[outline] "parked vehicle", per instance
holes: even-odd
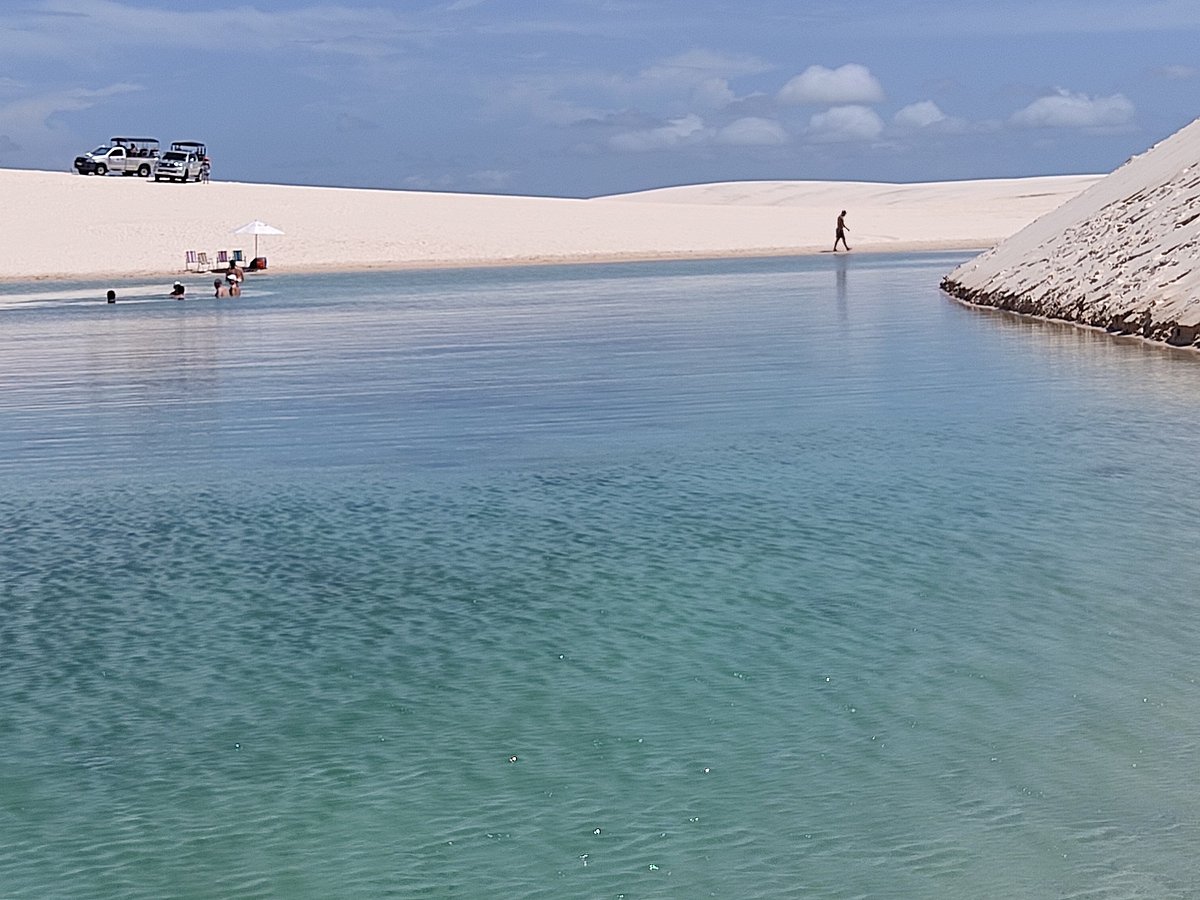
[[[105,175],[111,172],[142,177],[149,177],[155,167],[159,154],[159,141],[153,138],[121,137],[112,137],[110,141],[76,158],[73,166],[80,174],[91,175]]]
[[[164,179],[185,182],[189,180],[200,181],[203,165],[204,145],[193,142],[172,142],[170,150],[166,151],[158,161],[154,171],[154,180],[158,182]]]
[[[170,150],[188,152],[192,153],[201,159],[207,156],[207,149],[204,143],[193,141],[173,141],[170,146]]]

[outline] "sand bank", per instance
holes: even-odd
[[[966,302],[1085,325],[1182,347],[1200,347],[1200,151],[1200,118],[983,255],[955,269],[942,284],[947,291]]]
[[[853,252],[987,248],[1093,185],[1100,176],[1064,176],[919,184],[807,182],[749,182],[681,187],[594,199],[565,199],[235,183],[173,184],[117,176],[89,177],[69,173],[0,169],[0,279],[172,276],[184,271],[185,251],[253,250],[254,238],[234,237],[231,230],[256,218],[282,229],[286,235],[260,238],[259,251],[278,272],[815,253],[831,249],[836,212],[846,208]]]

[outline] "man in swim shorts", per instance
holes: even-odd
[[[839,240],[848,252],[851,249],[846,242],[845,235],[848,229],[844,221],[847,211],[843,209],[837,219],[835,234],[835,240],[833,248],[834,252],[837,252]]]

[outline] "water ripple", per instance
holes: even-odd
[[[220,310],[150,304],[101,320],[90,306],[5,308],[5,386],[0,413],[0,895],[16,897],[310,896],[1185,897],[1195,892],[1197,800],[1185,790],[1197,761],[1195,562],[1162,549],[1196,544],[1200,509],[1184,494],[1160,503],[1155,483],[1186,483],[1194,448],[1195,369],[1092,340],[1006,330],[924,292],[934,262],[851,267],[840,299],[833,269],[771,262],[532,272],[361,277],[345,295],[329,279],[296,279],[261,305]],[[1127,352],[1146,373],[1131,379]]]

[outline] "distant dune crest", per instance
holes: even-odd
[[[837,213],[845,208],[854,253],[981,249],[995,244],[1094,184],[1101,176],[1081,175],[918,184],[851,182],[744,182],[677,187],[631,195],[588,199],[546,198],[236,183],[168,184],[130,178],[88,178],[73,174],[0,169],[0,232],[6,236],[5,252],[0,254],[0,279],[189,277],[188,253],[253,252],[253,243],[231,232],[248,221],[260,218],[285,232],[263,240],[260,253],[270,259],[270,273],[366,269],[703,258],[831,252]]]
[[[967,302],[1091,326],[1177,346],[1200,347],[1200,123],[1200,118],[1123,166],[1056,210],[1049,212],[991,250],[952,271],[941,285],[948,293]]]

